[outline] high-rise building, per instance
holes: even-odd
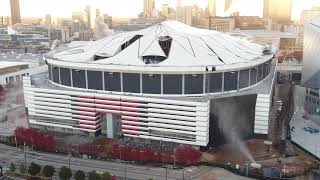
[[[184,22],[184,19],[183,16],[184,18],[183,14],[183,10],[184,12],[182,5],[181,0],[177,0],[176,3],[176,20],[180,22]]]
[[[51,16],[50,14],[46,14],[45,17],[45,25],[47,26],[51,25],[52,21]]]
[[[91,8],[88,4],[88,7],[87,5],[84,11],[85,13],[84,12],[85,16],[85,21],[87,28],[91,28],[92,27],[91,20]]]
[[[153,16],[153,12],[155,9],[155,0],[144,0],[144,10],[143,10],[145,18],[146,17],[151,17]]]
[[[72,19],[75,23],[75,21],[79,22],[83,22],[84,20],[83,13],[79,11],[80,12],[72,12]]]
[[[224,9],[224,11],[228,11],[231,6],[233,2],[233,0],[225,0]]]
[[[271,20],[286,22],[291,21],[292,2],[292,0],[264,0],[264,13],[263,11],[264,18],[269,19],[273,19]]]
[[[0,16],[0,26],[8,26],[10,22],[10,18],[7,16]]]
[[[12,25],[19,23],[21,23],[20,9],[19,0],[10,0],[11,12],[11,17]]]
[[[314,19],[320,16],[320,7],[313,7],[313,8],[309,10],[305,10],[301,13],[300,20],[300,24],[306,24],[310,22]]]
[[[169,5],[167,4],[163,4],[162,7],[162,16],[167,17],[168,17],[169,13]]]
[[[183,9],[183,23],[188,25],[191,26],[192,24],[192,11],[193,7],[191,6],[184,6]]]
[[[216,0],[209,0],[208,2],[208,6],[209,16],[216,16]]]
[[[109,28],[112,28],[112,16],[108,15],[109,14],[105,14],[103,15],[104,19],[104,23],[108,25]]]
[[[101,13],[100,9],[96,9],[96,17],[98,17],[102,14]]]

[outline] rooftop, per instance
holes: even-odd
[[[62,51],[49,53],[46,58],[64,62],[111,65],[120,65],[146,67],[192,67],[217,66],[259,63],[270,59],[273,55],[267,52],[268,47],[262,45],[256,44],[233,37],[225,33],[191,27],[176,21],[165,21],[139,31],[117,33],[100,40],[91,42],[86,44],[80,43],[75,43],[66,50]]]

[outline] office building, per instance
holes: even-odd
[[[162,7],[162,16],[167,17],[168,17],[168,16],[170,12],[169,11],[170,9],[168,4],[163,4]]]
[[[209,16],[216,16],[216,0],[209,0],[208,2],[208,6]]]
[[[224,6],[224,10],[225,12],[229,10],[233,2],[233,0],[225,0],[224,3],[225,3]]]
[[[11,19],[12,25],[19,23],[21,23],[20,7],[19,0],[10,0],[11,14]]]
[[[145,18],[146,17],[153,17],[154,9],[155,11],[155,0],[144,0],[143,10]]]
[[[275,63],[270,49],[262,45],[242,41],[223,33],[201,29],[194,28],[175,21],[164,21],[148,28],[136,31],[118,33],[88,44],[58,52],[51,52],[46,55],[45,60],[48,66],[48,73],[23,78],[24,94],[30,127],[43,128],[53,131],[61,131],[66,133],[103,134],[110,138],[127,137],[201,146],[221,142],[221,128],[217,124],[222,125],[229,129],[239,132],[239,136],[248,137],[257,134],[268,135],[269,118]],[[224,126],[228,124],[233,127]]]
[[[221,17],[215,16],[217,17],[206,18],[208,19],[203,19],[201,22],[201,27],[207,29],[224,32],[229,32],[234,30],[235,28],[235,18],[233,17]]]
[[[85,10],[84,11],[84,17],[85,23],[87,28],[91,28],[92,27],[91,18],[91,7],[90,6],[86,6]]]
[[[280,22],[289,22],[291,21],[292,5],[292,0],[264,0],[264,10],[263,14],[265,19],[272,19],[273,21]]]
[[[184,6],[183,9],[183,23],[188,25],[191,26],[192,26],[192,21],[193,13],[192,15],[193,7],[191,6]]]
[[[310,23],[311,21],[320,16],[320,7],[312,7],[311,9],[302,11],[300,19],[300,24],[302,25]]]

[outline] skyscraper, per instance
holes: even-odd
[[[264,18],[269,18],[276,21],[291,21],[291,20],[292,0],[264,0],[264,13],[263,11]]]
[[[52,21],[51,16],[50,14],[46,14],[45,17],[45,25],[47,26],[51,25]]]
[[[21,23],[20,9],[19,0],[10,0],[11,12],[11,17],[12,25],[19,23]]]
[[[225,0],[225,2],[224,11],[228,11],[232,4],[233,0]]]
[[[153,15],[153,13],[155,9],[155,0],[144,0],[144,9],[143,13],[144,11],[144,16],[147,17],[152,17]]]
[[[85,20],[87,28],[91,28],[91,8],[88,4],[88,6],[86,6],[84,13],[85,11]]]
[[[216,16],[216,0],[209,0],[208,3],[209,16]]]
[[[176,11],[177,21],[184,22],[184,16],[183,13],[184,15],[184,10],[181,3],[181,0],[177,0],[176,3]]]
[[[162,7],[162,16],[167,17],[168,17],[169,11],[169,5],[167,4],[163,4]]]

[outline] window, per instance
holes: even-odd
[[[159,74],[143,74],[142,77],[142,89],[143,93],[154,94],[161,94],[161,75]]]
[[[86,88],[86,81],[85,70],[80,70],[72,69],[72,73],[73,87],[84,88]]]
[[[249,86],[249,69],[245,69],[247,70],[240,70],[239,81],[239,88],[241,89]]]
[[[163,77],[163,93],[166,94],[182,94],[182,75],[170,74],[164,74]]]
[[[221,92],[222,90],[222,73],[208,73],[210,74],[206,74],[206,93],[208,93]]]
[[[256,84],[257,73],[257,69],[258,68],[254,67],[250,69],[250,86],[251,86],[255,84]]]
[[[183,89],[185,89],[184,93],[187,94],[202,94],[203,92],[203,74],[186,74],[184,77],[185,84],[184,82],[185,88]]]
[[[53,82],[54,82],[58,84],[60,84],[59,69],[60,68],[56,66],[52,66],[52,68]]]
[[[238,72],[236,71],[232,72],[225,72],[224,75],[224,91],[226,91],[237,90],[238,74]]]
[[[136,93],[140,93],[140,74],[130,73],[123,73],[123,91],[126,92]]]
[[[60,68],[60,72],[61,84],[67,86],[71,86],[71,80],[70,69],[64,68]]]
[[[121,92],[121,80],[120,73],[116,72],[104,72],[105,85],[105,89],[106,91],[110,91]]]
[[[103,90],[103,89],[102,72],[96,71],[87,71],[88,87],[88,89]]]

